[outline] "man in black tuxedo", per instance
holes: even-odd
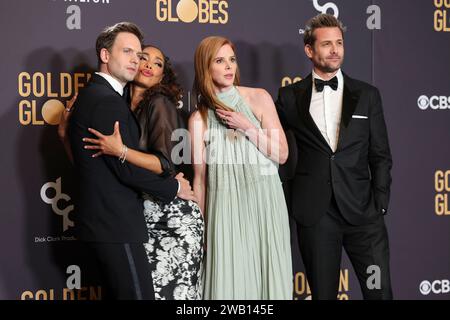
[[[290,149],[297,148],[289,154],[297,155],[298,159],[288,159],[295,162],[295,172],[286,189],[290,210],[297,224],[299,245],[313,299],[336,299],[338,293],[342,246],[346,250],[360,283],[364,299],[392,299],[389,265],[389,250],[388,237],[383,217],[387,212],[390,192],[392,160],[379,90],[366,83],[351,78],[340,71],[344,55],[343,24],[332,15],[320,14],[309,21],[304,34],[305,52],[314,65],[312,73],[301,81],[280,89],[276,105],[283,127],[295,137]]]
[[[78,95],[70,121],[69,135],[78,181],[78,198],[76,217],[76,230],[78,239],[87,242],[97,257],[105,282],[107,295],[114,299],[154,299],[153,285],[150,268],[143,244],[148,241],[147,229],[143,213],[143,201],[141,197],[141,190],[168,203],[178,196],[190,200],[194,199],[193,194],[188,181],[179,176],[175,178],[163,178],[151,172],[134,166],[126,161],[127,147],[137,149],[140,135],[138,123],[122,95],[127,82],[133,80],[138,70],[141,50],[142,34],[136,25],[124,22],[105,29],[97,38],[96,47],[99,64],[99,71],[93,75],[88,85]],[[92,157],[93,152],[84,148],[83,137],[89,136],[88,128],[94,128],[111,135],[116,121],[120,123],[121,136],[124,144],[121,158],[109,156]]]

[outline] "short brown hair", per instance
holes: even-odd
[[[313,46],[316,40],[314,32],[316,29],[323,28],[329,28],[336,27],[340,29],[343,37],[346,30],[342,22],[332,15],[328,14],[319,14],[308,21],[305,28],[304,37],[304,44],[307,45]]]
[[[119,22],[112,26],[108,26],[101,32],[97,38],[96,43],[96,50],[98,61],[99,66],[101,63],[100,53],[103,48],[106,48],[109,52],[112,47],[118,34],[124,32],[132,33],[137,37],[142,45],[143,39],[143,34],[137,25],[133,23],[129,22]]]

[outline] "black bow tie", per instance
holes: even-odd
[[[332,80],[326,81],[315,78],[314,81],[316,89],[318,92],[322,92],[324,88],[324,86],[328,86],[327,85],[331,88],[336,91],[338,87],[338,79],[336,76],[331,79]]]

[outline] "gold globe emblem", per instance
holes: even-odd
[[[176,11],[178,16],[180,20],[186,23],[190,23],[194,21],[197,18],[198,14],[198,7],[194,0],[181,0],[177,5]]]
[[[62,102],[56,99],[51,99],[44,103],[44,104],[42,108],[42,115],[45,122],[51,125],[58,125],[60,121],[61,114],[64,110],[64,106]]]

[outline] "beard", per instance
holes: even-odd
[[[337,64],[333,64],[329,63],[326,61],[318,61],[318,63],[314,66],[317,68],[321,71],[325,73],[333,73],[339,70],[341,67],[343,63],[343,58],[341,58],[340,62]]]
[[[321,71],[327,73],[333,73],[337,71],[338,69],[339,71],[340,65],[339,66],[339,67],[327,66],[329,65],[325,66],[324,67]]]

